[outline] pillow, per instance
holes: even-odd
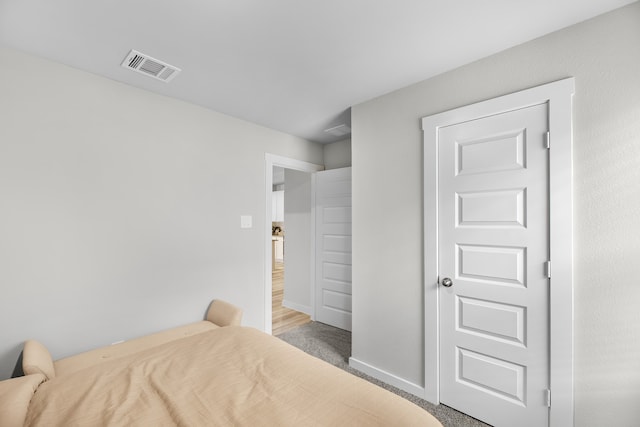
[[[52,358],[46,347],[42,344],[34,340],[25,341],[22,364],[25,375],[35,374],[38,373],[44,375],[48,380],[55,378],[55,371]]]
[[[213,300],[207,313],[206,319],[215,324],[222,327],[227,326],[236,326],[241,324],[242,316],[242,310],[239,308],[231,304],[221,300]]]

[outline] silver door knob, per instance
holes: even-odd
[[[449,278],[445,278],[441,280],[441,285],[445,287],[451,287],[453,284],[452,280]]]

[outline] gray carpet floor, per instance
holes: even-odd
[[[351,353],[351,333],[346,331],[317,322],[311,322],[278,335],[279,338],[300,349],[331,364],[388,390],[410,401],[426,410],[433,415],[446,427],[487,427],[488,425],[444,405],[437,406],[406,392],[375,379],[352,368],[348,364],[348,359]]]

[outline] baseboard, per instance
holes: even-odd
[[[381,381],[423,399],[425,395],[425,389],[422,387],[403,379],[392,374],[351,357],[349,359],[349,366],[355,369]]]
[[[311,315],[311,307],[293,302],[287,301],[288,300],[283,300],[282,302],[282,306],[308,315]]]

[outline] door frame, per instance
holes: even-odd
[[[264,290],[263,298],[265,319],[263,331],[271,335],[272,331],[272,266],[271,262],[272,240],[271,228],[272,218],[272,201],[273,181],[273,167],[276,166],[304,172],[312,173],[324,170],[324,166],[268,153],[265,153],[265,221],[264,236],[265,258],[264,263],[265,267]],[[310,229],[312,250],[311,253],[311,275],[315,279],[315,212],[312,206],[311,216],[312,230]],[[312,184],[311,195],[313,201],[315,198],[314,178],[312,174]],[[312,295],[312,309],[311,318],[314,319],[315,315]]]
[[[574,77],[561,80],[422,118],[422,129],[424,133],[424,179],[423,184],[424,200],[424,278],[425,377],[424,398],[434,404],[440,404],[439,387],[439,315],[438,250],[438,131],[441,127],[545,103],[549,104],[549,130],[551,137],[551,147],[549,151],[550,243],[550,254],[552,269],[550,284],[550,344],[549,348],[551,404],[550,409],[550,426],[572,426],[574,421],[573,372],[573,286],[572,177],[572,98],[575,91]]]

